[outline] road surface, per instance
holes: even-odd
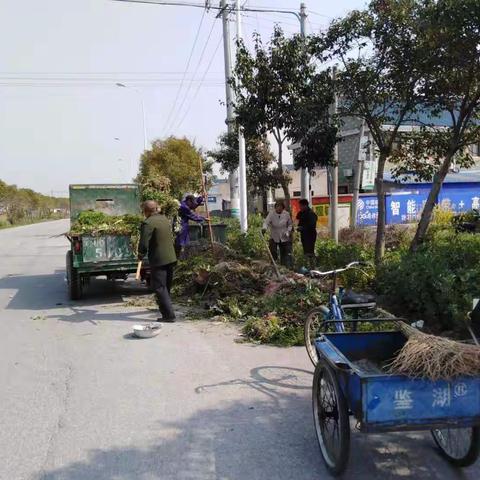
[[[0,480],[122,480],[126,479],[199,480],[311,480],[328,478],[320,458],[312,422],[310,392],[312,369],[302,348],[285,349],[234,343],[237,333],[233,327],[202,322],[182,322],[164,326],[158,338],[134,341],[128,335],[133,323],[152,318],[152,313],[138,308],[126,308],[121,303],[121,294],[135,290],[135,284],[115,288],[104,280],[95,282],[87,300],[73,303],[66,298],[64,263],[67,242],[59,234],[68,229],[67,222],[60,221],[0,231]],[[369,436],[354,433],[350,466],[346,479],[448,479],[479,480],[480,464],[467,469],[462,476],[436,455],[429,436],[425,434]]]

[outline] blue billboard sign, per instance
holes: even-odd
[[[427,197],[426,193],[399,192],[386,196],[386,224],[397,224],[417,222],[420,218],[424,206],[426,202]]]
[[[362,226],[369,226],[376,225],[378,216],[378,201],[376,195],[369,195],[360,197],[357,204],[357,225]]]
[[[386,210],[386,224],[391,224],[414,223],[419,221],[430,190],[424,189],[419,189],[412,191],[400,191],[387,194],[385,198]],[[451,185],[447,184],[443,186],[437,202],[444,208],[449,209],[456,213],[465,212],[474,209],[480,210],[480,185]],[[366,195],[359,198],[357,206],[357,225],[362,226],[371,226],[376,225],[378,216],[378,202],[375,195]]]
[[[456,213],[465,212],[474,209],[480,209],[480,188],[470,187],[458,187],[454,188],[443,188],[439,196],[439,202],[442,207],[447,208]]]

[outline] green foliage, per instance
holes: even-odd
[[[447,228],[451,226],[455,223],[457,217],[459,219],[468,217],[463,217],[463,215],[459,216],[455,216],[451,209],[445,208],[440,205],[436,205],[433,211],[433,214],[431,224],[438,228],[443,228],[443,229]],[[464,221],[469,221],[465,219]]]
[[[159,188],[159,190],[170,191],[173,197],[180,199],[186,192],[197,192],[201,191],[202,181],[200,170],[200,164],[203,163],[203,167],[205,172],[209,171],[211,167],[209,163],[204,162],[201,151],[194,146],[187,138],[181,138],[170,137],[165,140],[157,140],[153,142],[151,150],[145,151],[141,158],[140,165],[140,171],[136,181],[142,185],[150,181],[154,177],[158,179],[161,177],[169,179],[169,189]]]
[[[274,294],[245,298],[238,302],[243,315],[247,320],[243,328],[243,332],[248,339],[264,343],[270,343],[284,346],[303,345],[303,325],[308,312],[313,308],[326,301],[327,297],[313,282],[307,285],[301,284],[293,285]]]
[[[310,51],[304,38],[297,36],[286,38],[280,28],[276,27],[269,43],[264,45],[259,34],[254,35],[254,51],[250,52],[242,41],[238,45],[236,66],[232,83],[236,93],[235,110],[239,124],[244,127],[247,137],[262,137],[268,132],[272,132],[277,144],[277,172],[288,204],[289,202],[288,182],[283,173],[283,160],[282,155],[284,142],[288,137],[292,142],[301,141],[315,124],[317,136],[321,134],[322,127],[328,119],[326,112],[331,102],[332,91],[328,83],[328,73],[316,71],[318,64],[312,61]],[[317,161],[325,163],[325,159],[317,153]],[[306,153],[302,153],[304,162]],[[331,151],[328,157],[331,162]]]
[[[389,255],[378,274],[377,282],[379,289],[399,311],[412,318],[423,319],[431,329],[439,331],[446,330],[461,330],[474,297],[480,296],[480,235],[456,234],[450,229],[435,232],[423,246],[415,253],[404,251]]]
[[[280,346],[299,346],[304,344],[304,338],[303,327],[298,325],[285,325],[277,315],[269,315],[264,317],[252,317],[248,319],[242,331],[248,339],[262,343],[267,343]]]
[[[361,290],[368,289],[371,285],[374,277],[373,268],[373,263],[374,251],[372,246],[363,245],[355,243],[348,244],[344,243],[336,244],[332,239],[324,239],[317,242],[316,253],[320,269],[324,271],[341,268],[354,261],[368,262],[369,266],[362,266],[361,269],[353,269],[343,273],[339,276],[341,285],[347,288],[351,288],[355,287]]]
[[[71,228],[70,234],[75,235],[80,235],[84,234],[93,235],[128,235],[137,236],[143,219],[140,215],[132,215],[130,214],[118,216],[111,216],[104,213],[89,210],[80,213]]]
[[[260,258],[267,259],[268,256],[266,244],[266,240],[263,236],[262,232],[263,218],[259,215],[251,215],[248,217],[249,225],[248,232],[245,234],[241,233],[238,220],[234,219],[227,220],[228,227],[227,234],[227,243],[230,248],[241,255],[250,258]]]
[[[142,178],[141,189],[141,194],[142,202],[149,200],[153,200],[157,202],[160,212],[171,218],[175,216],[178,212],[179,202],[170,195],[170,180],[167,178],[155,173],[151,173],[150,177]]]
[[[19,188],[15,185],[9,185],[0,180],[0,212],[4,213],[9,226],[30,223],[37,221],[50,219],[63,218],[68,208],[69,204],[68,199],[51,197],[40,194],[30,189]],[[62,209],[63,213],[55,213],[54,209]]]
[[[333,22],[326,34],[319,35],[312,41],[318,60],[323,62],[325,58],[341,62],[335,84],[338,96],[341,100],[339,104],[339,115],[343,118],[356,118],[366,124],[379,152],[376,184],[379,205],[383,205],[383,175],[386,162],[392,153],[394,144],[399,136],[399,128],[417,109],[421,102],[418,93],[419,86],[423,80],[419,65],[427,52],[416,39],[421,31],[421,2],[409,0],[372,0],[365,10],[352,12],[342,19]],[[379,264],[384,253],[385,210],[380,209],[378,217],[375,261]],[[392,128],[384,128],[385,124],[389,124]]]
[[[475,209],[466,212],[455,215],[451,211],[450,224],[452,225],[456,232],[468,231],[472,233],[478,231],[480,226],[480,211]]]
[[[268,141],[265,137],[247,137],[246,142],[247,184],[251,193],[265,195],[268,189],[280,187],[284,174],[279,174],[279,171],[271,168],[274,161],[274,157],[270,150],[270,146]],[[217,150],[209,151],[208,154],[214,161],[221,165],[222,170],[231,173],[237,169],[239,162],[238,137],[238,133],[224,133],[219,138],[217,142],[218,146]]]

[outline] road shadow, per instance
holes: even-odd
[[[283,376],[288,369],[283,368],[284,372],[264,383],[266,390],[263,399],[232,401],[226,400],[212,408],[203,408],[182,421],[156,420],[149,425],[142,424],[140,428],[154,433],[156,440],[149,440],[149,446],[142,448],[131,445],[106,449],[92,449],[85,452],[86,460],[39,472],[34,478],[38,480],[115,480],[148,479],[175,480],[309,480],[330,478],[322,462],[313,426],[310,396],[278,386],[284,384]],[[436,454],[425,434],[399,434],[366,436],[354,431],[352,435],[351,458],[347,472],[342,478],[348,480],[395,480],[416,479],[435,480],[456,478],[466,480],[479,479],[479,467],[472,467],[459,474]],[[256,376],[209,386],[213,388],[229,388],[249,385],[257,391],[261,383]],[[197,395],[209,395],[208,388],[197,390]]]
[[[6,309],[17,310],[50,310],[67,306],[82,307],[107,304],[120,303],[123,296],[146,295],[150,294],[148,288],[129,278],[126,282],[92,278],[84,293],[84,298],[78,301],[71,301],[68,297],[67,287],[64,270],[55,270],[54,274],[36,275],[24,275],[10,274],[0,279],[0,290],[4,289],[12,291],[11,297],[7,304]]]

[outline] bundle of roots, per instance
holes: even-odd
[[[449,339],[423,333],[408,325],[403,322],[395,322],[401,332],[407,337],[407,341],[398,354],[388,367],[390,373],[406,375],[415,378],[422,378],[430,380],[449,380],[463,376],[469,377],[480,376],[480,347],[470,344],[462,343]]]

